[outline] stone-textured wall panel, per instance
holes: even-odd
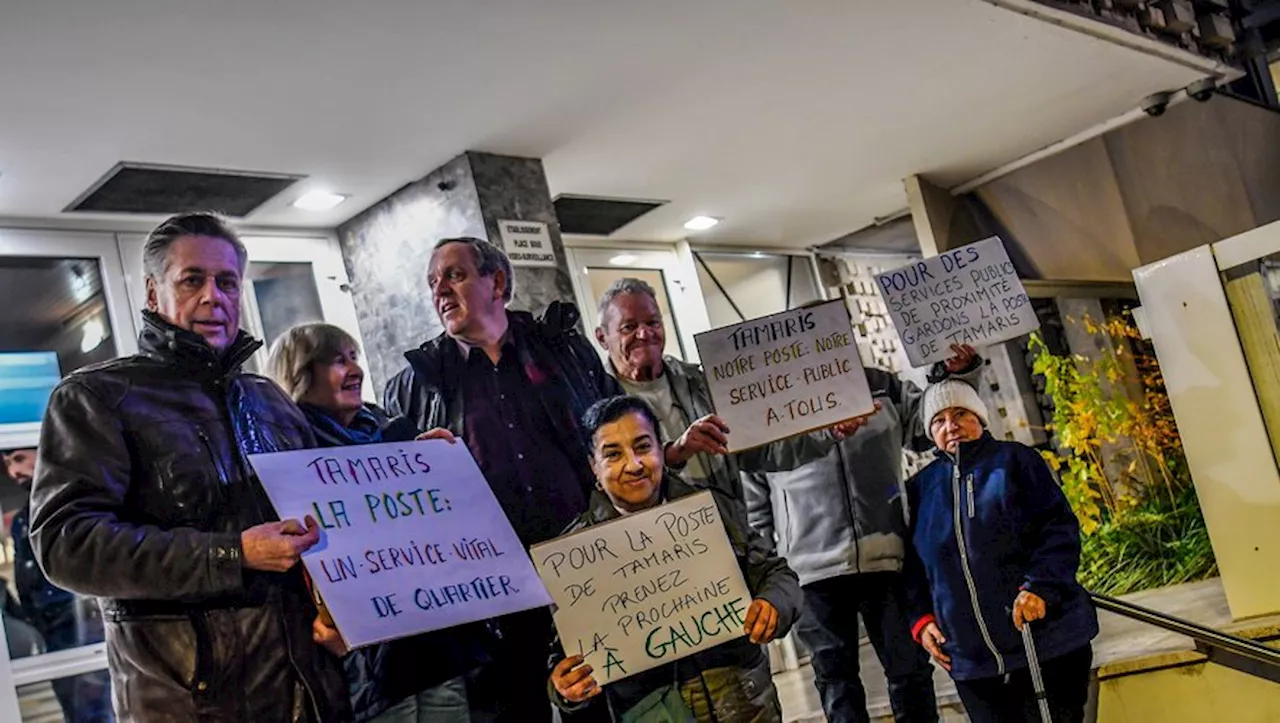
[[[574,302],[574,294],[558,222],[541,160],[472,152],[468,154],[488,234],[487,238],[501,246],[498,220],[536,221],[546,223],[559,264],[556,268],[544,267],[518,267],[515,271],[515,289],[510,308],[539,313],[555,300]]]
[[[379,393],[386,381],[404,366],[403,352],[442,332],[442,327],[432,305],[425,278],[432,248],[439,238],[462,235],[485,236],[485,228],[466,156],[460,156],[424,178],[406,186],[337,229],[351,285],[356,312],[366,346],[365,353],[369,374]]]
[[[467,152],[413,183],[409,184],[337,229],[363,339],[368,370],[376,389],[381,390],[386,381],[406,365],[402,353],[441,333],[442,327],[433,308],[425,279],[432,250],[438,239],[454,236],[472,236],[487,239],[501,247],[498,219],[541,221],[548,225],[559,264],[556,268],[515,268],[515,293],[509,308],[539,313],[554,300],[575,300],[559,228],[541,160]]]

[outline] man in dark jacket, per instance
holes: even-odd
[[[524,545],[530,545],[553,538],[585,509],[595,481],[588,463],[590,446],[578,423],[590,404],[620,391],[577,328],[578,312],[573,306],[555,301],[541,318],[505,309],[513,290],[511,267],[505,253],[485,240],[458,237],[437,243],[426,277],[445,332],[405,355],[410,366],[389,382],[383,401],[388,413],[410,417],[421,429],[445,428],[464,440]],[[550,614],[543,609],[508,616],[498,621],[504,642],[468,697],[480,703],[499,702],[498,720],[528,723],[550,720],[551,708],[545,693],[545,662],[552,634]]]
[[[54,585],[102,599],[116,714],[121,721],[250,721],[266,723],[347,721],[350,717],[339,663],[310,640],[315,612],[297,560],[319,538],[315,522],[278,521],[245,457],[250,454],[302,448],[314,445],[309,425],[295,405],[269,380],[239,371],[260,344],[239,329],[240,290],[247,254],[233,231],[222,219],[206,214],[186,214],[167,219],[148,236],[144,252],[147,298],[138,353],[68,375],[52,394],[42,428],[32,500],[32,541],[40,564]]]

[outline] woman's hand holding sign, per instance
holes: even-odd
[[[319,616],[313,620],[313,642],[323,647],[334,656],[340,658],[345,657],[349,652],[336,627],[326,624]]]
[[[559,662],[554,668],[551,677],[552,683],[559,696],[572,703],[581,703],[599,694],[602,690],[592,676],[593,668],[589,665],[585,665],[583,655],[573,655]]]
[[[755,598],[747,611],[744,628],[751,642],[760,645],[766,644],[772,641],[776,632],[779,619],[779,612],[772,604],[761,598]]]
[[[414,439],[417,441],[430,440],[434,440],[438,439],[447,441],[451,444],[457,441],[456,437],[449,429],[437,427],[420,434]]]

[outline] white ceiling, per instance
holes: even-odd
[[[638,240],[670,240],[688,235],[680,224],[697,213],[726,219],[699,241],[798,246],[828,241],[907,205],[899,179],[914,172],[933,174],[944,184],[961,182],[1129,109],[1152,91],[1185,86],[1203,73],[974,0],[697,0],[372,0],[112,0],[3,0],[0,26],[0,216],[54,217],[119,160],[304,174],[311,178],[250,216],[254,226],[332,227],[466,149],[543,157],[552,192],[671,200],[614,236]],[[287,205],[310,186],[353,195],[333,212],[310,214]]]

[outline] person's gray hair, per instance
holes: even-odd
[[[504,302],[508,302],[512,299],[514,288],[514,278],[510,261],[504,251],[494,244],[486,240],[473,237],[453,237],[441,239],[433,248],[432,257],[444,246],[452,244],[462,244],[471,248],[478,273],[482,276],[491,276],[500,270],[504,272],[505,282],[503,298]]]
[[[168,268],[168,252],[173,243],[183,236],[201,236],[221,239],[232,245],[238,258],[240,271],[243,276],[247,262],[247,251],[238,234],[229,222],[218,214],[207,212],[195,212],[174,215],[162,222],[149,233],[144,244],[143,257],[144,277],[158,280],[162,279]]]
[[[267,363],[268,374],[296,403],[310,391],[315,379],[315,366],[317,362],[329,362],[341,355],[346,345],[359,351],[359,347],[353,336],[339,327],[325,323],[318,322],[293,326],[278,337],[271,347]]]
[[[653,287],[643,280],[633,277],[623,277],[613,282],[602,294],[598,308],[599,325],[603,328],[607,311],[618,296],[625,294],[646,295],[657,304],[657,294]]]

